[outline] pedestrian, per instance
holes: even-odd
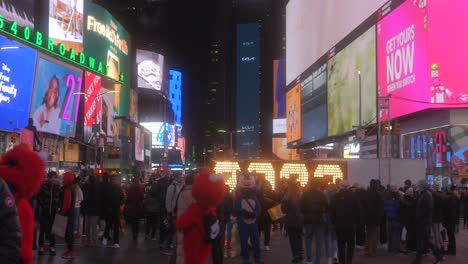
[[[466,187],[463,193],[462,198],[463,216],[463,223],[464,229],[468,229],[468,190]]]
[[[427,249],[431,249],[432,252],[436,259],[435,264],[437,264],[441,262],[443,258],[439,251],[440,249],[437,245],[433,244],[430,238],[431,236],[431,230],[434,210],[433,199],[431,192],[429,190],[429,186],[426,180],[420,180],[417,185],[418,196],[416,206],[416,216],[415,221],[417,224],[416,228],[417,244],[417,252],[416,257],[412,263],[413,264],[422,264],[422,257],[426,252]]]
[[[443,218],[443,212],[444,202],[445,196],[441,190],[439,184],[435,183],[431,190],[433,201],[432,227],[431,228],[435,246],[438,247],[439,252],[443,253],[443,241],[441,233],[441,230]]]
[[[63,176],[63,185],[60,198],[61,206],[59,213],[60,214],[67,217],[67,222],[65,235],[65,239],[67,250],[62,256],[62,258],[67,259],[71,259],[75,258],[74,247],[74,235],[75,213],[75,208],[76,194],[75,179],[75,175],[70,172],[66,172]]]
[[[458,220],[457,215],[458,199],[455,193],[455,186],[451,186],[448,192],[447,197],[444,204],[443,213],[443,224],[446,229],[447,233],[448,241],[448,246],[446,254],[451,255],[456,255],[456,240],[455,236],[456,226]]]
[[[2,264],[17,264],[22,262],[20,254],[21,244],[21,229],[17,210],[13,196],[10,191],[8,185],[0,176],[0,227],[2,227],[0,234],[0,259],[2,260]]]
[[[364,208],[366,200],[366,196],[367,194],[365,189],[361,188],[359,184],[355,183],[352,187],[352,191],[355,193],[359,206],[359,219],[358,223],[356,227],[356,247],[363,249],[366,243],[366,238],[365,219],[367,211]]]
[[[78,238],[79,238],[81,233],[80,234],[81,212],[81,204],[84,199],[84,196],[82,190],[80,186],[80,178],[76,176],[74,184],[76,196],[75,200],[74,209],[74,236]]]
[[[368,212],[365,217],[366,231],[367,231],[366,246],[365,252],[366,256],[375,257],[377,252],[377,248],[380,240],[379,237],[380,231],[380,227],[382,223],[382,219],[385,214],[384,205],[384,201],[378,190],[378,184],[376,180],[372,179],[370,182],[369,187],[366,194],[365,206],[364,207],[366,212]]]
[[[167,191],[173,180],[164,172],[157,181],[157,186],[158,200],[161,207],[161,211],[159,227],[159,234],[160,238],[159,243],[160,250],[164,252],[169,252],[170,248],[170,243],[172,243],[171,238],[167,235],[169,234],[168,215],[166,209],[166,201]]]
[[[263,235],[264,240],[263,247],[266,251],[270,251],[270,243],[271,237],[272,221],[270,216],[267,211],[275,205],[275,201],[274,203],[275,196],[271,185],[269,181],[267,181],[264,174],[258,174],[258,190],[257,194],[261,205],[262,211],[258,222],[260,235],[264,234]]]
[[[261,258],[258,223],[258,219],[261,213],[261,207],[259,199],[258,201],[255,185],[255,178],[250,172],[242,172],[239,176],[239,183],[234,201],[234,208],[233,206],[234,215],[237,216],[237,224],[240,238],[241,250],[241,254],[244,264],[250,263],[249,240],[253,249],[255,263],[258,264],[263,263]]]
[[[176,207],[177,211],[175,214],[176,218],[183,214],[188,207],[195,201],[192,195],[192,185],[195,178],[195,174],[189,174],[185,179],[185,183],[182,187],[176,199]],[[184,256],[183,245],[182,240],[183,242],[183,233],[179,231],[176,235],[176,263],[181,264],[185,263]]]
[[[292,261],[294,263],[301,263],[303,260],[303,231],[304,217],[301,211],[301,191],[296,184],[291,184],[281,204],[282,211],[286,214],[285,220],[285,224],[288,234],[289,242],[293,258]]]
[[[406,231],[406,252],[416,252],[416,224],[415,220],[416,202],[414,195],[414,191],[412,187],[406,190],[404,195],[401,199],[401,222],[404,227]]]
[[[388,240],[387,249],[390,254],[396,254],[400,253],[401,232],[400,215],[400,198],[399,194],[398,189],[395,185],[390,185],[389,191],[387,195],[387,199],[384,201],[385,211],[387,226],[387,230]]]
[[[125,203],[125,216],[127,220],[131,227],[133,240],[135,243],[138,239],[140,221],[144,214],[144,194],[143,189],[137,178],[133,175],[131,178],[131,184],[128,190],[127,195],[127,199]]]
[[[337,246],[336,234],[334,225],[331,221],[330,214],[330,210],[327,210],[325,217],[325,231],[324,235],[325,241],[325,252],[329,263],[338,263]],[[330,202],[333,198],[336,193],[336,184],[328,184],[324,188],[323,192],[327,199],[327,203],[330,204]]]
[[[320,263],[322,248],[322,244],[324,240],[325,219],[328,208],[328,204],[326,196],[318,189],[318,180],[310,181],[307,189],[302,196],[300,203],[301,212],[304,217],[304,229],[305,237],[304,235],[306,258],[307,263],[312,263],[312,241],[315,237],[316,244],[315,257],[315,263]],[[295,188],[294,183],[289,185],[288,189]]]
[[[221,203],[217,206],[216,211],[217,218],[219,219],[220,231],[220,236],[213,242],[212,249],[212,256],[213,264],[222,264],[224,259],[224,253],[226,233],[227,221],[230,221],[230,217],[232,213],[233,202],[230,195],[229,190],[229,186],[225,184],[224,188],[225,194],[224,192],[224,197]],[[232,231],[231,234],[232,237]]]
[[[154,177],[151,177],[148,184],[145,189],[145,196],[144,203],[146,218],[146,239],[156,240],[156,233],[158,229],[160,213],[161,213],[161,205],[158,198],[159,193],[157,188],[158,186]]]
[[[354,255],[355,241],[355,229],[359,219],[358,211],[359,209],[358,203],[354,193],[349,190],[349,185],[346,181],[342,181],[340,185],[340,189],[331,201],[330,208],[331,220],[335,227],[337,236],[339,263],[342,264],[352,264]]]
[[[84,245],[93,247],[97,246],[97,228],[98,224],[99,214],[102,209],[100,206],[101,204],[99,190],[99,188],[96,182],[96,176],[90,175],[87,183],[83,187],[83,194],[84,198],[82,208],[85,219],[85,236]]]
[[[165,203],[167,215],[166,222],[167,220],[167,224],[166,245],[165,252],[169,254],[173,254],[172,250],[174,247],[173,243],[176,235],[175,230],[175,215],[177,212],[177,199],[181,190],[184,185],[184,181],[185,179],[184,175],[179,173],[179,174],[174,175],[174,179],[167,189]]]
[[[44,245],[44,241],[47,237],[49,244],[49,255],[54,256],[56,255],[55,244],[55,236],[51,232],[52,226],[54,222],[55,216],[59,208],[60,194],[60,187],[58,183],[58,174],[54,171],[50,171],[47,175],[47,179],[39,191],[37,195],[37,199],[39,206],[39,233],[38,242],[39,246],[38,255],[40,256],[44,255],[45,251]]]
[[[102,242],[106,247],[110,238],[110,231],[112,231],[113,248],[120,248],[119,241],[119,233],[120,223],[121,207],[125,201],[123,191],[121,187],[119,187],[119,180],[117,176],[112,176],[106,175],[103,177],[107,178],[106,182],[104,186],[103,195],[103,203],[104,213],[106,221],[104,236]],[[108,182],[110,177],[112,182]]]

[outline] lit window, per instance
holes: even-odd
[[[314,177],[318,177],[319,178],[327,176],[332,176],[333,178],[333,183],[335,183],[337,179],[343,179],[343,173],[339,165],[335,164],[319,164],[316,169],[314,173]]]
[[[306,186],[308,182],[308,178],[309,178],[307,169],[305,165],[306,164],[292,163],[285,163],[282,168],[280,174],[280,178],[285,178],[289,179],[290,175],[294,174],[299,175],[299,180],[302,187]]]

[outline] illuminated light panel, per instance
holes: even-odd
[[[333,183],[335,183],[337,179],[339,179],[343,180],[343,175],[344,175],[340,166],[336,164],[332,165],[328,164],[319,164],[316,169],[314,173],[314,178],[316,177],[320,178],[326,176],[332,176],[333,178]]]
[[[270,182],[274,191],[275,187],[275,172],[271,163],[255,163],[255,162],[250,164],[248,170],[251,171],[256,171],[257,173],[261,173],[265,174],[265,179]]]
[[[299,180],[302,187],[306,186],[308,182],[308,172],[306,167],[305,164],[291,163],[285,163],[280,173],[280,177],[289,179],[290,175],[293,174],[298,174],[299,176]]]
[[[237,184],[236,173],[236,172],[241,170],[237,162],[217,162],[214,171],[217,173],[225,175],[225,184],[229,186],[231,190],[235,188]]]

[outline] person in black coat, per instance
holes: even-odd
[[[115,248],[119,248],[119,233],[120,221],[119,223],[120,215],[120,206],[124,204],[124,197],[122,189],[118,185],[118,180],[116,176],[112,176],[112,184],[109,180],[110,176],[105,175],[104,181],[101,187],[103,212],[106,223],[103,240],[103,244],[106,246],[110,237],[110,232],[112,228],[113,234],[112,238]]]
[[[446,253],[450,255],[456,255],[456,243],[455,234],[456,224],[458,220],[457,215],[458,198],[454,192],[456,187],[452,186],[449,191],[446,199],[444,204],[443,213],[443,224],[447,231],[448,241],[448,248]]]
[[[352,264],[354,254],[355,242],[355,230],[359,220],[359,207],[357,199],[354,193],[349,190],[349,185],[345,180],[341,184],[341,188],[331,201],[330,206],[330,214],[331,220],[336,229],[338,248],[339,264]]]
[[[86,246],[97,246],[97,226],[100,213],[102,209],[100,200],[101,196],[99,192],[99,187],[96,182],[96,178],[94,175],[90,175],[87,183],[82,187],[84,199],[82,203],[82,208],[83,214],[85,218],[85,227],[84,229],[86,237],[84,244]]]
[[[6,182],[0,177],[0,259],[2,264],[16,264],[21,263],[20,251],[21,243],[21,231],[19,219],[14,199],[12,195]]]
[[[371,180],[369,188],[366,193],[366,198],[364,203],[365,219],[366,229],[367,233],[366,246],[366,256],[375,256],[379,242],[379,236],[383,219],[385,215],[384,204],[384,200],[379,190],[379,186],[377,180]]]
[[[402,224],[406,230],[406,250],[410,252],[416,252],[416,224],[415,220],[416,202],[414,195],[414,189],[410,188],[406,190],[404,195],[401,199],[401,218]]]

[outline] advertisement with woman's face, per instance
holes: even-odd
[[[40,58],[37,66],[33,100],[32,101],[31,114],[38,131],[62,136],[66,136],[68,130],[68,136],[74,136],[75,130],[75,123],[77,119],[80,96],[74,94],[81,92],[81,72],[75,71],[52,62],[43,58]]]

